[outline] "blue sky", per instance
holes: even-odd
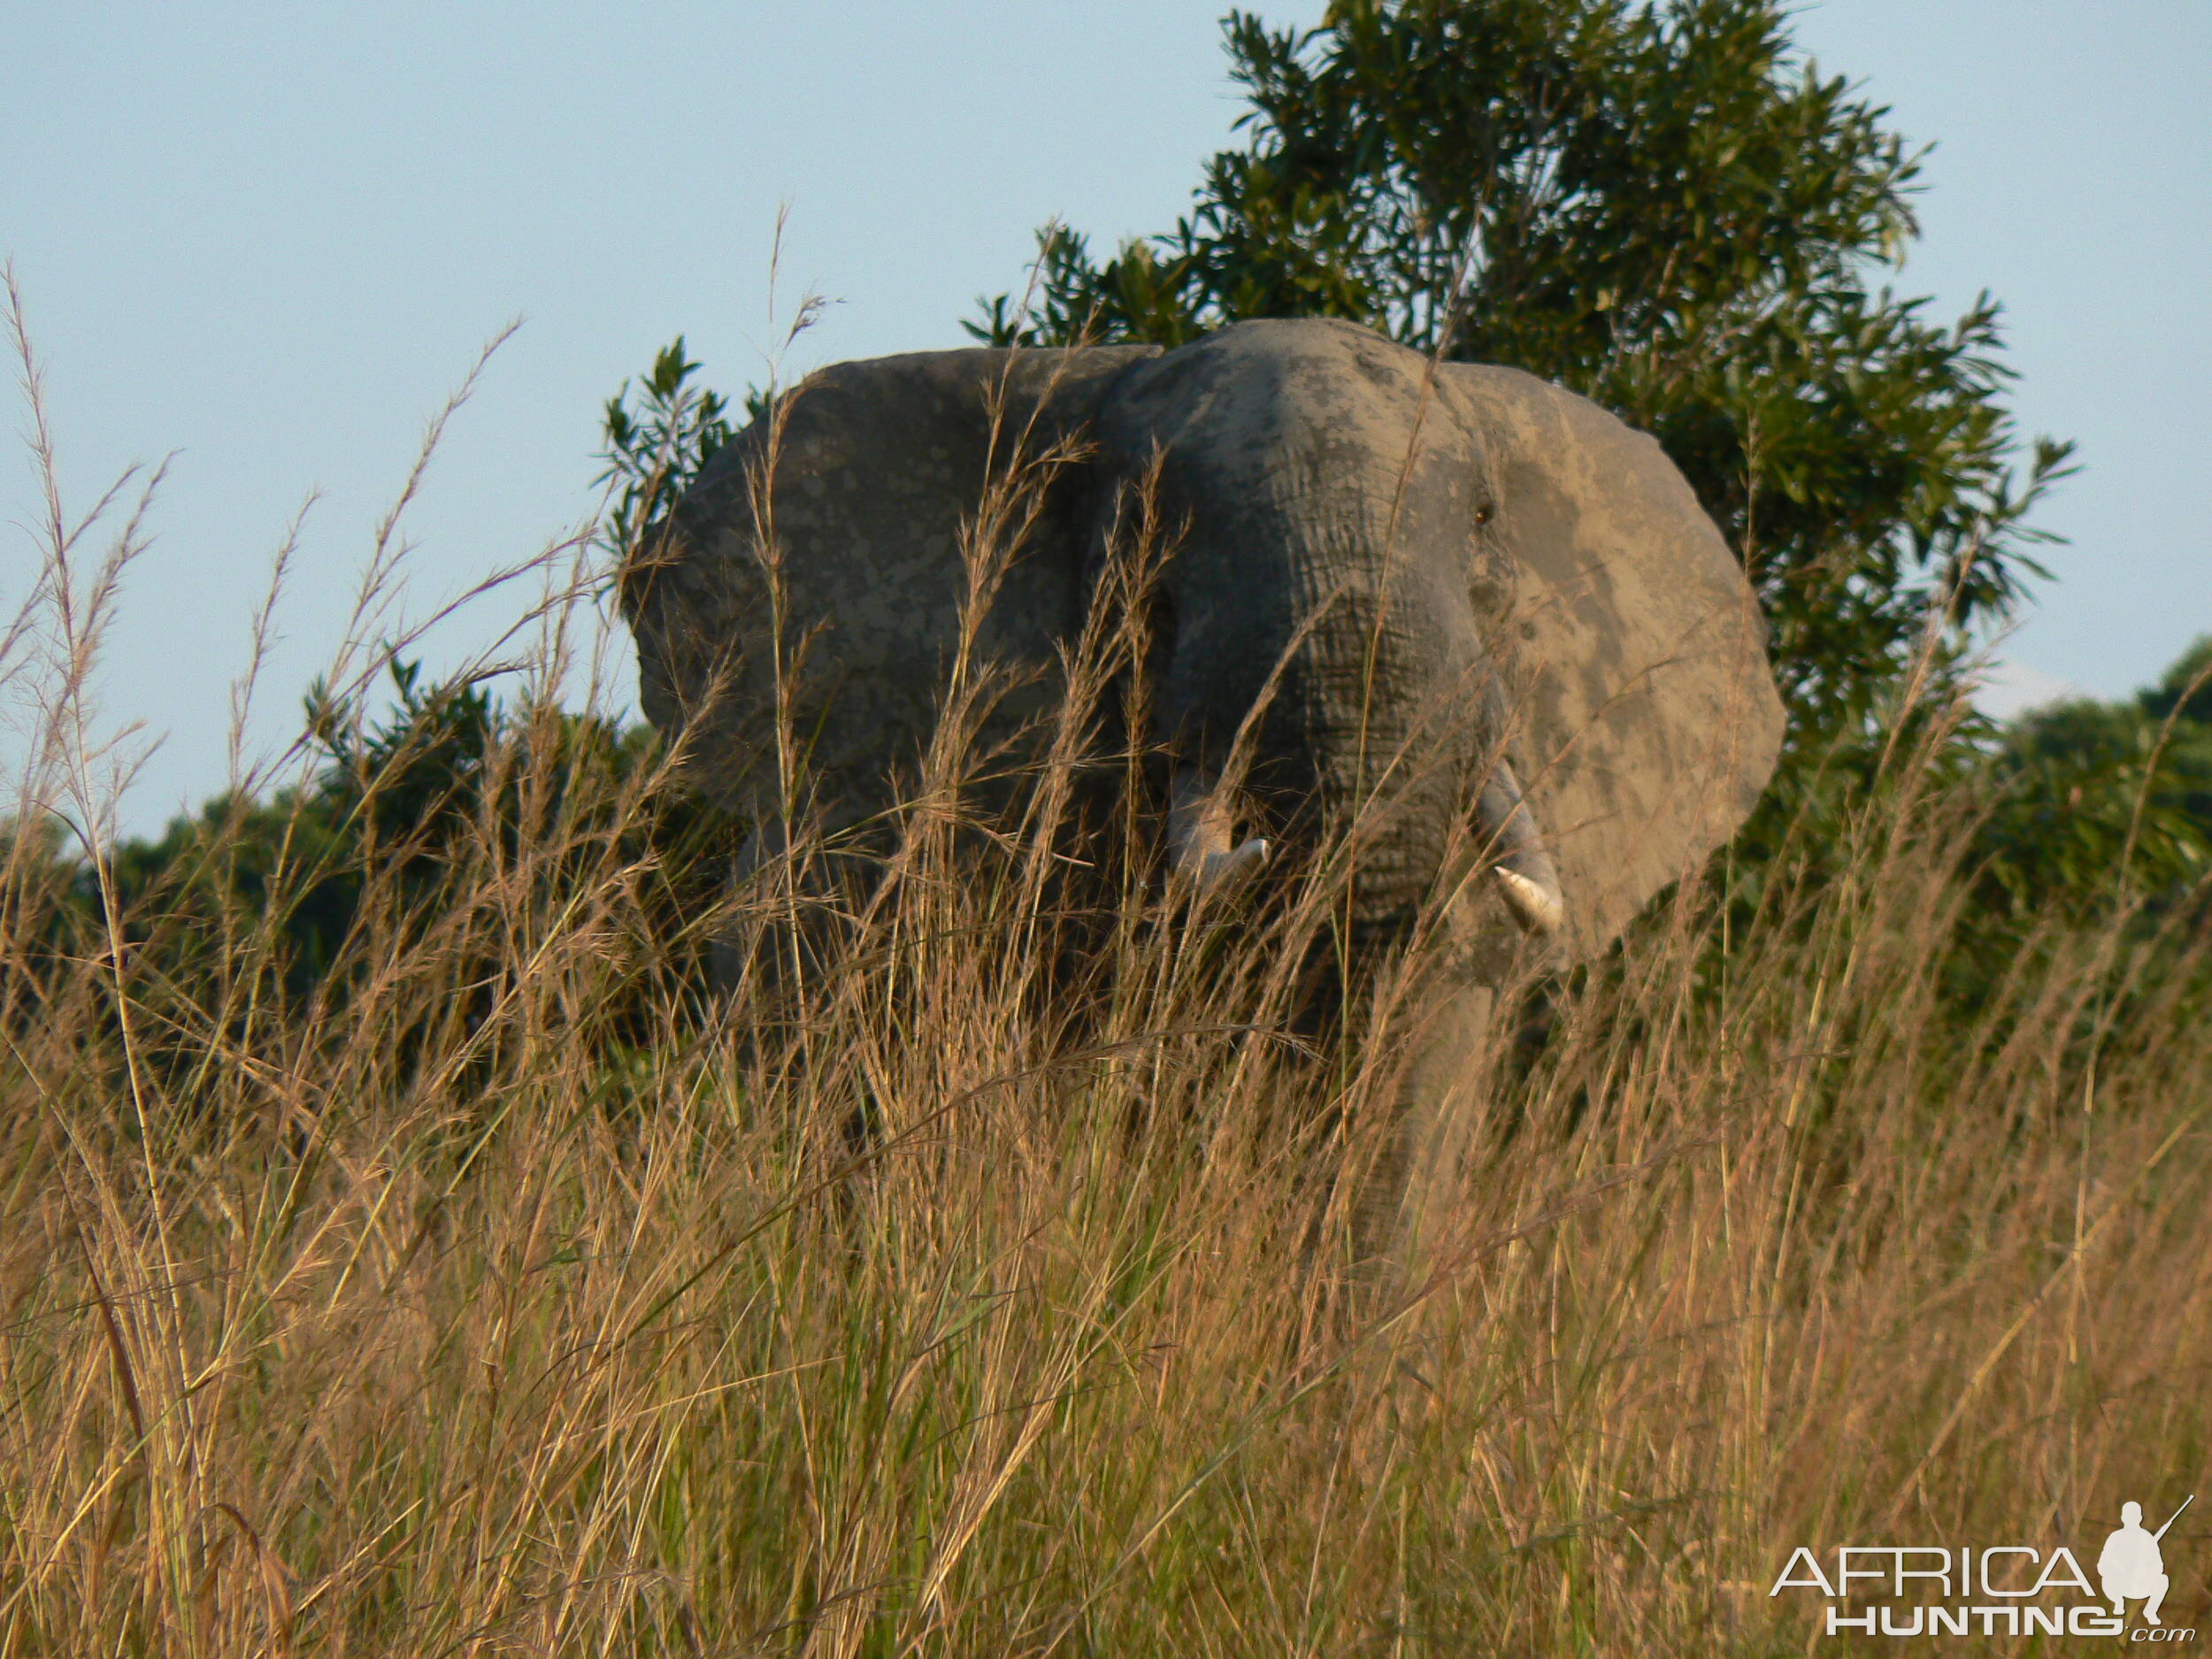
[[[414,613],[572,530],[590,511],[600,403],[680,330],[716,385],[741,388],[777,336],[767,271],[779,208],[788,209],[778,295],[785,314],[809,288],[834,300],[788,365],[957,343],[977,294],[1018,286],[1035,225],[1057,213],[1102,242],[1170,225],[1241,107],[1225,74],[1214,5],[1179,0],[941,0],[941,4],[517,5],[58,4],[17,0],[0,54],[0,252],[12,257],[44,366],[67,493],[81,506],[128,462],[175,457],[109,646],[104,708],[161,736],[126,803],[125,823],[141,830],[223,785],[230,695],[271,556],[309,491],[316,488],[250,738],[279,747],[296,731],[297,695],[334,647],[378,517],[401,485],[422,428],[490,334],[523,318],[449,435],[409,518]],[[1801,12],[1797,36],[1824,68],[1860,79],[1911,140],[1936,142],[1920,209],[1925,234],[1900,281],[1954,313],[1986,286],[2007,304],[2023,428],[2078,438],[2085,467],[2044,518],[2073,541],[2048,557],[2057,577],[2007,647],[2018,683],[2119,693],[2149,678],[2212,621],[2212,565],[2200,498],[2212,443],[2212,8],[2197,0],[1824,0]],[[0,462],[0,518],[34,521],[38,496],[20,456]],[[20,593],[35,556],[27,534],[0,526],[0,596]],[[507,619],[498,605],[446,626],[436,649],[455,656]],[[1322,0],[1260,6],[1277,23],[1315,21]]]

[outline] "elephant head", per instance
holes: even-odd
[[[880,813],[932,741],[951,677],[987,661],[1018,671],[982,736],[1008,739],[1051,703],[1067,655],[1141,518],[1161,535],[1152,738],[1170,758],[1170,863],[1202,883],[1263,864],[1276,839],[1351,837],[1356,922],[1387,934],[1443,890],[1484,929],[1538,934],[1555,962],[1601,950],[1656,891],[1693,868],[1744,819],[1773,769],[1783,726],[1755,600],[1724,541],[1656,443],[1586,400],[1513,369],[1438,363],[1355,326],[1312,319],[1240,323],[1184,347],[940,351],[841,364],[814,375],[714,458],[671,516],[667,534],[624,580],[649,716],[665,731],[685,726],[693,773],[706,790],[764,823],[787,811],[793,757],[770,740],[779,697],[806,743],[805,771],[833,828]],[[995,536],[1013,551],[978,589],[977,516],[1010,467],[1034,487],[1002,494]]]

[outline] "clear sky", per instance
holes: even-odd
[[[316,489],[252,736],[280,746],[297,730],[297,695],[333,649],[378,517],[403,479],[423,424],[502,325],[524,319],[454,427],[411,518],[416,611],[572,529],[590,511],[602,401],[680,331],[715,385],[741,390],[773,341],[768,258],[780,205],[789,208],[778,298],[786,311],[810,288],[835,301],[788,365],[959,343],[976,295],[1018,287],[1035,225],[1057,213],[1101,243],[1170,226],[1242,106],[1225,75],[1215,5],[1186,0],[851,0],[838,8],[762,4],[272,5],[15,3],[0,31],[0,252],[12,257],[44,365],[67,493],[81,507],[129,461],[176,457],[111,642],[104,705],[165,735],[127,802],[126,824],[142,831],[224,784],[229,695],[272,554],[310,489]],[[2073,541],[2048,557],[2057,576],[2007,648],[2019,683],[2118,694],[2148,679],[2212,621],[2212,556],[2200,499],[2211,472],[2212,6],[2204,0],[1820,0],[1801,12],[1797,37],[1824,69],[1860,79],[1911,140],[1935,142],[1920,210],[1926,234],[1900,280],[1953,314],[1986,286],[2007,304],[2023,427],[2079,439],[2085,467],[2043,519]],[[35,522],[36,489],[21,456],[0,463],[0,518]],[[21,593],[36,555],[25,530],[0,526],[0,597]],[[1323,0],[1261,0],[1272,22],[1314,22]],[[442,634],[449,653],[504,622],[495,609]]]

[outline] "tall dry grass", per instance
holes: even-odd
[[[1385,1286],[1341,1281],[1349,1176],[1377,1153],[1406,1011],[1385,1000],[1333,1044],[1277,1036],[1298,909],[1180,910],[1146,879],[1071,885],[1048,835],[968,842],[918,811],[895,883],[833,922],[792,931],[794,845],[708,919],[765,969],[726,1002],[653,979],[659,856],[617,831],[649,813],[664,770],[579,785],[542,742],[588,588],[564,578],[529,607],[540,626],[503,768],[518,812],[460,840],[434,912],[372,878],[337,993],[288,1003],[266,917],[233,916],[183,980],[161,959],[159,895],[129,915],[108,881],[91,944],[56,951],[54,861],[14,835],[0,900],[0,1654],[1322,1655],[1794,1652],[1813,1646],[1814,1608],[1765,1591],[1798,1543],[2095,1543],[2121,1500],[2188,1491],[2205,1446],[2212,1246],[2203,1023],[2172,977],[2147,983],[2122,934],[2048,941],[1972,1023],[1946,1010],[1935,968],[1962,914],[1956,811],[1916,787],[1909,754],[1841,881],[1771,882],[1761,913],[1719,947],[1709,895],[1687,890],[1559,1008],[1542,1049],[1478,1081],[1469,1158],[1422,1275]],[[88,670],[134,530],[88,563],[58,505],[23,660],[43,688],[48,761],[24,810],[97,825]],[[2202,1523],[2174,1534],[2173,1624],[2201,1618]]]

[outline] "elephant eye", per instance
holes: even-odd
[[[1474,523],[1479,527],[1488,525],[1494,516],[1494,504],[1486,503],[1479,506],[1474,511]]]

